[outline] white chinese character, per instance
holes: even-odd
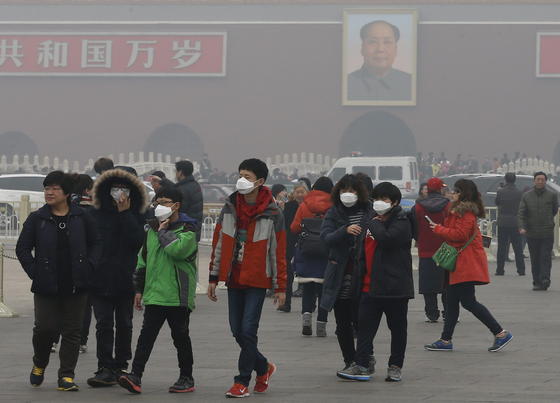
[[[82,41],[82,49],[81,68],[111,68],[112,40],[86,40],[88,39]]]
[[[142,47],[142,45],[152,45],[157,43],[157,41],[138,41],[134,40],[132,41],[127,41],[127,43],[132,45],[132,49],[128,64],[127,66],[128,68],[134,65],[136,62],[141,51],[142,52],[146,52],[146,60],[143,64],[144,68],[151,68],[154,60],[154,49],[152,46]]]
[[[6,61],[10,59],[16,67],[20,67],[24,64],[20,59],[24,57],[23,53],[18,53],[23,50],[23,46],[19,44],[19,40],[12,40],[10,45],[8,45],[8,40],[3,38],[0,42],[0,66],[3,66]]]
[[[41,65],[45,68],[52,67],[68,67],[68,43],[64,42],[55,42],[51,40],[46,40],[48,41],[41,42],[38,49],[38,53],[37,64]]]
[[[173,69],[179,69],[188,67],[196,63],[200,58],[202,54],[201,47],[201,41],[194,41],[194,45],[191,45],[191,40],[184,40],[181,47],[178,41],[173,41],[172,46],[172,50],[176,52],[172,59],[177,61],[178,64]],[[182,59],[188,57],[188,60]]]

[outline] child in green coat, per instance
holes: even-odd
[[[155,210],[156,222],[151,223],[152,228],[147,231],[145,242],[139,254],[137,267],[134,279],[136,288],[135,305],[137,310],[142,310],[142,299],[145,306],[144,319],[133,362],[131,373],[120,377],[118,384],[133,393],[141,393],[141,378],[158,334],[163,324],[167,319],[178,355],[180,374],[179,379],[168,390],[172,393],[194,392],[194,380],[192,376],[193,356],[189,330],[189,321],[190,313],[194,308],[194,302],[196,287],[196,257],[197,253],[196,228],[197,221],[179,212],[182,199],[181,193],[175,187],[162,187],[156,195],[157,206]]]

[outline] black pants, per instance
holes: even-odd
[[[145,309],[143,323],[132,364],[132,372],[141,378],[160,330],[166,320],[171,330],[171,336],[175,347],[177,351],[178,363],[181,376],[192,376],[193,360],[192,346],[189,331],[190,311],[185,307],[173,307],[153,305],[146,305]]]
[[[527,238],[527,242],[530,255],[533,280],[533,285],[538,286],[543,286],[548,287],[550,284],[550,280],[552,252],[554,241],[553,236],[548,238],[539,239],[533,238]]]
[[[486,307],[477,301],[475,295],[475,285],[472,283],[459,283],[461,284],[450,285],[447,290],[446,319],[444,323],[444,329],[441,338],[448,341],[452,339],[453,333],[458,319],[460,304],[469,311],[479,320],[495,335],[501,332],[503,329]]]
[[[426,316],[431,320],[435,320],[439,319],[440,315],[440,311],[439,311],[437,298],[438,294],[436,293],[424,293],[425,309]],[[441,295],[441,297],[443,312],[445,312],[446,296],[445,290]]]
[[[381,321],[382,315],[385,314],[388,327],[391,333],[391,353],[388,365],[394,365],[402,368],[403,366],[407,342],[407,325],[408,299],[404,298],[374,298],[366,293],[362,293],[360,301],[358,335],[355,362],[359,365],[367,368],[369,364],[371,352],[371,347]]]
[[[91,299],[89,296],[86,303],[86,306],[84,312],[82,328],[81,335],[81,340],[80,344],[83,345],[87,345],[88,340],[89,336],[89,331],[91,323],[92,313],[92,306]]]
[[[128,367],[128,362],[132,356],[132,352],[131,348],[133,325],[132,326],[134,296],[118,297],[105,297],[92,295],[92,303],[97,323],[96,328],[97,348],[98,368],[125,369]]]
[[[334,308],[334,312],[336,324],[336,331],[335,331],[345,364],[349,364],[354,361],[356,351],[354,337],[354,320],[353,320],[355,308],[355,302],[350,299],[338,299],[335,303]]]
[[[45,369],[49,362],[51,346],[54,340],[61,334],[61,341],[59,353],[60,367],[57,376],[74,378],[74,372],[78,360],[80,343],[80,334],[82,327],[83,316],[87,298],[87,293],[65,296],[50,296],[34,294],[35,321],[32,340],[34,351],[33,361],[35,366]]]
[[[517,270],[519,274],[525,274],[525,264],[523,254],[522,240],[517,227],[506,227],[500,226],[498,229],[498,239],[497,262],[497,267],[496,272],[500,274],[504,274],[504,267],[508,255],[510,241],[514,251]]]
[[[286,293],[285,306],[290,307],[291,307],[291,303],[293,291],[293,287],[294,275],[293,268],[291,262],[287,262],[287,278]]]
[[[322,284],[313,282],[307,282],[303,284],[302,307],[302,314],[307,312],[310,313],[314,312],[319,301],[320,301],[322,294]],[[317,309],[317,321],[323,322],[327,322],[328,312],[319,306]]]

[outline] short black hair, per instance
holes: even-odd
[[[177,171],[182,173],[185,177],[192,175],[194,171],[194,167],[191,161],[185,160],[180,160],[175,163],[175,167]]]
[[[505,182],[509,184],[511,184],[515,183],[516,179],[516,174],[511,172],[507,172],[505,176]]]
[[[372,198],[375,200],[380,200],[386,198],[390,199],[392,203],[393,202],[400,203],[402,196],[401,192],[398,187],[390,182],[382,182],[374,187],[372,194]]]
[[[167,198],[173,201],[173,202],[177,202],[182,203],[183,199],[181,191],[174,186],[162,186],[157,192],[155,196],[156,200],[160,198]]]
[[[373,192],[373,185],[371,177],[365,173],[361,172],[359,172],[355,174],[356,177],[363,182],[368,192],[368,195],[370,198]]]
[[[118,169],[129,173],[135,176],[138,176],[136,169],[132,167],[128,166],[116,166],[115,169]]]
[[[542,171],[539,171],[534,173],[534,178],[535,180],[537,176],[543,175],[545,177],[545,181],[549,180],[548,179],[548,177],[546,173]]]
[[[114,168],[114,164],[112,160],[110,159],[105,157],[101,157],[95,162],[93,167],[95,172],[98,174],[101,174],[106,171]]]
[[[164,179],[166,178],[166,174],[163,171],[157,170],[151,173],[153,174],[150,175],[156,176],[162,179]]]
[[[44,179],[43,183],[43,187],[52,186],[59,186],[62,188],[64,195],[70,195],[72,191],[73,185],[74,183],[70,175],[64,173],[63,171],[57,170],[58,171],[53,171],[48,174]]]
[[[360,30],[360,35],[362,42],[366,39],[368,31],[372,26],[378,24],[382,23],[388,25],[392,30],[395,38],[395,42],[398,42],[400,38],[400,31],[398,27],[386,21],[382,20],[375,20],[364,25]]]
[[[242,170],[246,170],[252,172],[257,176],[257,180],[262,178],[266,181],[269,171],[266,163],[259,159],[253,158],[242,161],[238,168],[238,172]]]
[[[274,184],[273,186],[272,184],[271,190],[273,197],[275,197],[280,193],[287,190],[285,186],[282,184]]]
[[[74,184],[72,192],[73,193],[81,196],[85,194],[86,190],[91,190],[93,187],[93,180],[89,175],[85,174],[76,174],[73,176]]]

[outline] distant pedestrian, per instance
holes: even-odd
[[[194,167],[191,161],[183,160],[175,163],[176,171],[176,186],[181,191],[182,195],[181,212],[186,214],[193,219],[197,220],[197,241],[200,241],[203,218],[203,196],[201,187],[195,179],[193,175]]]
[[[517,215],[523,193],[515,186],[516,176],[513,172],[505,174],[505,185],[500,189],[498,189],[495,201],[498,211],[497,226],[498,224],[498,240],[497,263],[496,275],[500,276],[504,274],[504,269],[505,263],[508,257],[509,244],[512,244],[515,255],[517,273],[521,276],[525,276],[525,265],[523,251],[522,239],[519,230]]]
[[[356,350],[354,338],[354,332],[357,325],[357,302],[352,291],[353,276],[355,272],[354,257],[357,249],[356,239],[361,233],[365,225],[364,219],[371,212],[372,207],[367,190],[362,180],[352,174],[347,174],[342,177],[333,188],[331,195],[333,205],[327,213],[321,231],[321,238],[325,243],[328,249],[328,262],[325,272],[320,307],[328,312],[334,309],[336,324],[336,333],[346,369],[354,363]]]
[[[449,272],[449,284],[447,288],[446,314],[444,324],[443,332],[440,339],[430,344],[425,345],[425,349],[432,351],[449,351],[453,350],[452,338],[459,315],[459,304],[469,311],[489,329],[495,337],[493,345],[487,351],[494,352],[500,351],[511,341],[513,336],[499,324],[486,307],[477,301],[475,294],[475,286],[489,283],[488,263],[482,241],[482,237],[476,219],[485,217],[485,212],[479,191],[473,181],[465,179],[459,179],[455,184],[452,193],[453,198],[449,213],[443,225],[434,223],[430,225],[433,231],[452,247],[459,249],[464,248],[458,255],[454,272]]]
[[[534,174],[534,188],[523,195],[520,204],[518,214],[520,233],[526,235],[531,261],[533,281],[533,290],[538,291],[546,291],[550,286],[551,280],[550,280],[552,252],[554,241],[554,218],[558,211],[559,206],[557,194],[554,193],[546,188],[547,176],[544,172],[538,172]]]
[[[418,195],[418,199],[420,200],[428,197],[429,191],[428,184],[426,183],[421,183]]]
[[[97,359],[98,359],[97,372],[86,382],[93,387],[103,387],[115,385],[119,377],[128,367],[128,362],[132,357],[131,345],[133,326],[132,322],[134,297],[133,274],[136,266],[137,256],[144,238],[144,213],[148,201],[144,185],[140,179],[121,169],[106,170],[96,181],[93,190],[93,203],[95,208],[91,213],[103,242],[101,263],[95,274],[91,289],[91,299],[96,321]]]
[[[285,206],[285,205],[288,201],[288,194],[287,190],[285,186],[281,184],[274,184],[271,188],[272,195],[274,199],[278,205],[283,211]]]
[[[254,370],[257,376],[254,392],[263,393],[268,390],[270,378],[277,368],[258,349],[258,329],[267,288],[275,291],[275,301],[279,306],[285,303],[286,271],[285,230],[282,213],[272,197],[271,190],[263,185],[268,177],[268,168],[264,162],[255,158],[242,161],[238,168],[239,176],[236,186],[237,191],[228,198],[218,220],[214,234],[209,276],[208,297],[213,301],[217,301],[216,288],[218,281],[225,281],[227,286],[229,317],[231,331],[241,349],[238,362],[239,373],[234,378],[234,384],[226,393],[227,397],[241,398],[249,396],[249,384]]]
[[[58,391],[77,391],[78,387],[74,381],[75,369],[79,355],[80,335],[91,277],[98,267],[101,249],[101,242],[91,218],[80,208],[71,204],[70,199],[73,182],[69,176],[60,171],[53,171],[46,176],[43,182],[46,204],[28,217],[24,224],[16,246],[16,254],[24,270],[32,281],[31,290],[34,294],[34,305],[35,315],[32,341],[34,352],[30,382],[32,386],[39,386],[43,383],[45,371],[50,359],[50,351],[53,341],[60,334],[62,338],[60,349],[60,367],[58,373]]]
[[[101,157],[95,162],[93,167],[95,172],[99,175],[108,170],[114,169],[114,164],[112,160],[108,158],[104,157]]]
[[[425,306],[426,321],[432,323],[436,323],[440,316],[440,312],[437,299],[439,294],[441,294],[443,311],[441,313],[445,316],[445,294],[444,290],[445,282],[445,274],[443,269],[435,264],[432,257],[444,241],[431,230],[429,222],[434,222],[442,225],[449,212],[449,199],[443,196],[441,192],[444,186],[443,180],[436,178],[431,178],[427,183],[428,195],[424,198],[419,198],[410,213],[415,224],[416,232],[415,236],[417,242],[419,261],[419,293],[423,295]]]
[[[142,310],[142,301],[145,306],[142,328],[138,340],[130,374],[121,374],[118,380],[120,386],[135,394],[142,393],[141,385],[144,371],[162,326],[167,321],[171,331],[171,338],[176,349],[179,369],[179,378],[169,389],[169,393],[184,393],[193,392],[195,387],[193,376],[193,356],[191,340],[189,334],[190,315],[195,306],[196,282],[196,258],[198,251],[195,229],[197,221],[180,212],[182,196],[179,190],[174,187],[167,186],[160,189],[156,195],[158,206],[155,213],[155,221],[151,222],[153,226],[148,230],[141,250],[138,256],[138,262],[134,277],[135,294],[134,303],[136,310]]]
[[[409,299],[414,298],[411,249],[412,235],[412,225],[407,213],[400,207],[401,193],[396,186],[388,182],[382,182],[373,189],[373,212],[369,212],[365,219],[364,227],[359,236],[357,242],[354,295],[359,295],[359,310],[358,333],[354,363],[336,374],[343,379],[362,381],[370,380],[374,370],[375,360],[372,356],[372,344],[384,314],[391,334],[391,350],[385,382],[397,382],[401,380],[407,342],[407,319]]]
[[[322,284],[328,258],[328,251],[320,238],[321,226],[326,213],[332,207],[331,194],[333,183],[328,177],[320,177],[314,184],[312,190],[300,204],[290,228],[291,232],[301,235],[296,246],[293,265],[298,277],[298,283],[303,283],[302,308],[302,334],[308,336],[312,335],[312,315],[318,305],[322,294]],[[326,328],[328,312],[319,306],[317,310],[316,336],[321,337],[326,337]]]

